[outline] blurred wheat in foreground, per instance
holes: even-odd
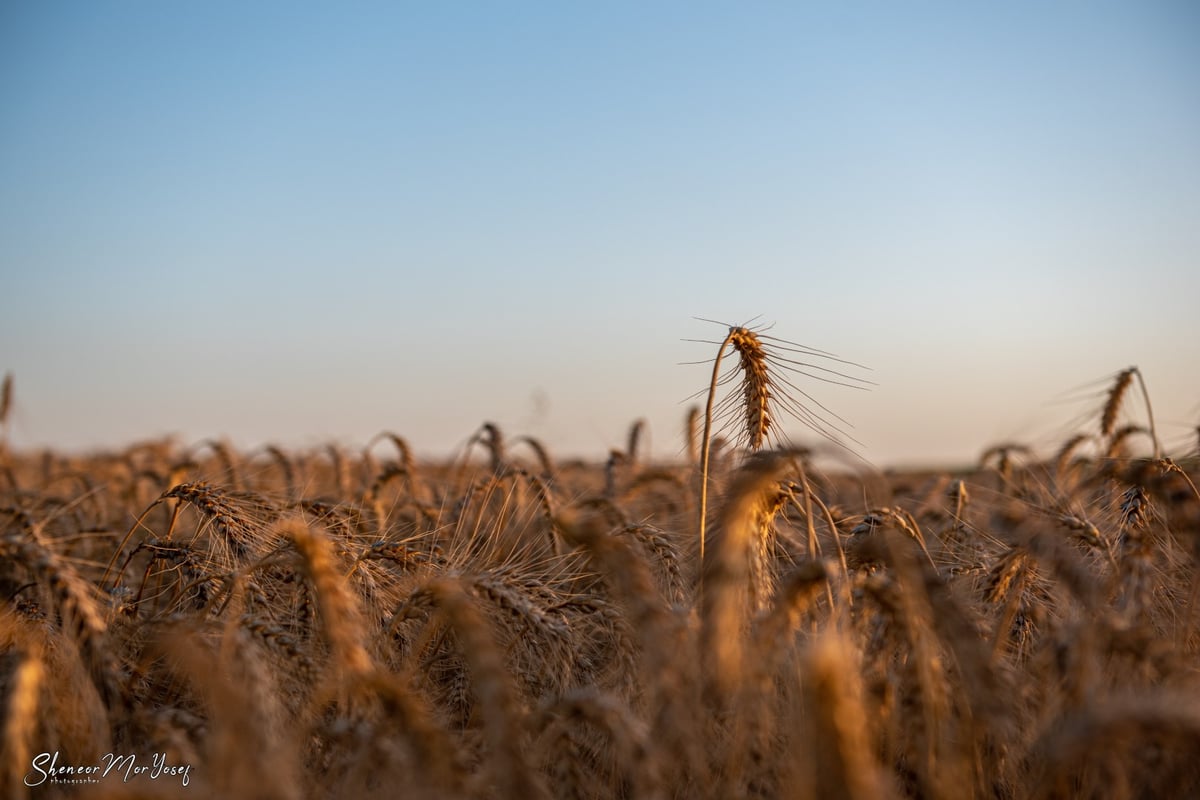
[[[0,777],[5,797],[452,798],[1131,798],[1200,796],[1200,580],[1200,498],[1195,457],[1164,457],[1154,426],[1119,425],[1136,411],[1124,400],[1135,371],[1121,371],[1089,426],[1043,457],[1014,442],[987,448],[979,466],[953,473],[858,473],[824,468],[804,449],[767,445],[788,406],[804,411],[767,343],[740,327],[720,346],[738,354],[736,402],[710,404],[698,452],[698,411],[689,415],[685,462],[656,462],[637,450],[644,423],[631,426],[628,448],[587,463],[555,460],[540,442],[484,425],[465,454],[449,463],[420,463],[399,434],[383,433],[361,451],[239,451],[214,440],[185,450],[161,441],[88,457],[7,451],[0,463],[0,715],[4,740]],[[90,785],[54,781],[33,766],[44,753],[61,765],[100,765],[113,753],[190,769],[186,774],[112,774]],[[713,415],[738,421],[728,441],[710,440]]]

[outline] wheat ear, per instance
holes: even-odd
[[[765,353],[757,334],[743,327],[733,326],[721,343],[714,365],[706,406],[701,447],[701,475],[699,521],[699,547],[701,563],[704,559],[710,450],[714,403],[720,374],[720,365],[727,347],[731,345],[740,357],[740,368],[743,373],[743,396],[746,430],[749,446],[752,451],[760,449],[771,426],[769,380]]]
[[[1105,436],[1110,436],[1114,430],[1117,417],[1119,413],[1124,396],[1131,384],[1135,368],[1131,367],[1118,373],[1114,382],[1108,393],[1101,415],[1101,433]]]
[[[5,376],[0,393],[0,425],[6,425],[12,407],[13,387],[14,383],[12,373],[8,372]]]
[[[330,648],[332,662],[339,675],[345,677],[360,677],[371,670],[372,662],[364,644],[366,632],[358,602],[339,568],[332,543],[327,536],[311,528],[302,518],[292,517],[277,522],[275,529],[280,538],[290,541],[303,560],[304,571],[317,596],[323,632]]]
[[[497,645],[486,618],[464,589],[461,581],[450,578],[440,578],[427,584],[425,588],[445,623],[454,632],[470,674],[471,688],[482,723],[482,732],[490,763],[489,776],[496,797],[546,798],[545,790],[529,765],[526,752],[522,748],[521,726],[524,710],[520,707],[502,652]]]
[[[795,777],[812,781],[806,788],[815,796],[862,800],[894,796],[894,791],[876,756],[878,748],[874,740],[860,658],[852,643],[837,633],[825,633],[809,648],[802,661],[803,679],[803,714],[798,715],[808,746],[797,764],[808,768]]]
[[[701,628],[702,649],[708,659],[707,682],[709,689],[724,697],[740,679],[743,665],[743,630],[748,620],[753,598],[764,592],[763,587],[753,585],[762,531],[761,522],[766,509],[775,502],[778,494],[778,481],[790,459],[787,453],[760,453],[739,469],[721,513],[712,557],[702,565]]]
[[[1108,393],[1101,415],[1101,432],[1103,436],[1110,437],[1114,435],[1116,421],[1120,411],[1122,402],[1136,375],[1147,410],[1149,432],[1154,444],[1154,459],[1161,458],[1161,448],[1155,426],[1152,406],[1143,375],[1138,367],[1131,366],[1118,373]]]
[[[698,406],[691,406],[688,411],[685,417],[684,432],[684,436],[687,458],[687,462],[689,466],[697,463],[699,456],[697,450],[697,430],[700,414],[700,410]]]
[[[39,723],[39,700],[46,673],[39,648],[31,647],[25,652],[18,651],[20,661],[9,679],[10,687],[7,700],[7,713],[4,721],[3,738],[6,756],[0,768],[6,776],[3,785],[11,798],[29,798],[29,789],[21,777],[27,774]]]
[[[639,445],[643,436],[646,426],[646,421],[643,419],[637,419],[631,426],[628,432],[626,454],[630,467],[634,467],[638,462],[638,455]]]
[[[541,441],[534,437],[526,435],[523,435],[514,440],[517,443],[523,443],[533,450],[542,469],[542,478],[548,481],[552,480],[555,474],[555,467],[554,462],[548,451]]]
[[[9,419],[13,403],[13,374],[9,371],[5,376],[0,392],[0,440],[0,456],[6,456],[8,448],[8,441]]]

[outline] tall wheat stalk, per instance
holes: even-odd
[[[700,558],[703,563],[705,551],[707,499],[709,480],[709,464],[714,403],[720,376],[720,366],[727,347],[731,346],[740,356],[739,368],[743,371],[743,392],[745,408],[745,429],[751,451],[759,450],[771,425],[770,404],[771,398],[765,353],[757,334],[743,327],[731,327],[721,344],[714,362],[711,381],[707,398],[702,439],[699,520],[699,540]]]
[[[786,437],[779,432],[776,420],[782,410],[824,438],[844,448],[842,437],[851,438],[839,425],[848,423],[825,407],[784,375],[785,371],[822,381],[863,390],[872,382],[783,354],[788,353],[815,359],[823,359],[861,368],[858,364],[840,359],[827,352],[804,347],[763,335],[744,326],[731,326],[720,344],[714,363],[705,407],[700,459],[699,546],[701,563],[704,557],[713,422],[715,417],[728,415],[739,420],[737,436],[751,453],[758,452],[770,440],[786,445]],[[718,387],[734,380],[740,375],[739,390],[717,404],[716,398]],[[721,364],[728,350],[739,355],[738,366],[722,378]]]

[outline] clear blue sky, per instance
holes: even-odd
[[[1200,418],[1200,6],[1146,1],[1118,3],[585,3],[5,2],[0,13],[0,367],[17,377],[16,445],[105,446],[176,431],[185,441],[224,434],[240,445],[362,443],[382,428],[402,433],[427,454],[449,453],[486,420],[543,438],[553,451],[605,457],[637,416],[648,419],[655,453],[676,453],[687,397],[707,384],[707,368],[679,363],[712,357],[714,348],[682,341],[724,335],[694,315],[740,322],[760,314],[782,336],[873,366],[871,393],[813,384],[814,396],[852,422],[864,455],[876,463],[972,457],[999,438],[1051,443],[1055,425],[1088,407],[1046,405],[1061,392],[1135,363],[1145,372],[1165,439],[1181,440]]]

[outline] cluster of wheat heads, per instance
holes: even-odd
[[[728,444],[707,466],[714,499],[708,553],[699,559],[699,454],[681,463],[653,461],[638,451],[642,424],[634,423],[627,448],[591,464],[553,459],[542,443],[483,425],[463,457],[442,464],[419,462],[399,435],[383,433],[358,453],[331,446],[304,453],[265,448],[243,453],[216,440],[188,448],[153,441],[101,456],[11,453],[0,476],[0,714],[4,740],[0,782],[7,797],[858,798],[1185,797],[1200,793],[1198,681],[1200,510],[1195,459],[1129,456],[1115,446],[1130,380],[1119,377],[1088,429],[1044,458],[1013,443],[987,449],[979,467],[954,473],[869,474],[821,470],[801,450]],[[190,783],[143,776],[91,785],[27,784],[32,758],[59,752],[59,764],[93,764],[108,752],[191,765]],[[772,402],[793,399],[769,358],[757,362],[752,338],[739,332],[753,388],[738,387],[741,424],[770,430]]]

